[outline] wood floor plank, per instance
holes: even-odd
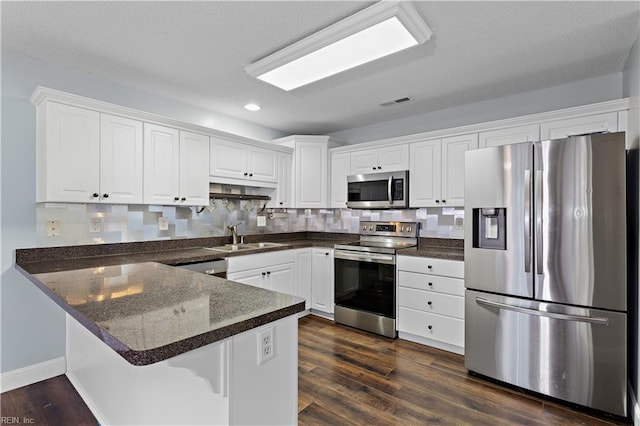
[[[343,417],[339,416],[332,411],[327,409],[316,403],[312,403],[299,413],[298,424],[302,426],[342,425],[358,425],[359,423],[351,421]]]

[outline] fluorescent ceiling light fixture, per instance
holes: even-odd
[[[297,88],[402,50],[421,44],[430,39],[432,32],[413,7],[408,3],[389,2],[383,1],[351,16],[246,67],[246,72],[250,75],[287,91]]]
[[[261,110],[261,106],[257,104],[253,103],[249,103],[244,106],[245,109],[249,111],[257,111]]]

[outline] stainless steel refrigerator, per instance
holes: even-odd
[[[507,383],[567,401],[622,416],[627,416],[627,291],[625,141],[624,133],[590,135],[467,151],[465,169],[465,316],[465,367],[472,371]]]

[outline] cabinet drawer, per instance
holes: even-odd
[[[295,263],[295,250],[283,250],[272,252],[252,254],[231,257],[227,258],[227,272],[228,274],[240,271],[262,268],[285,263]]]
[[[464,278],[464,262],[460,261],[443,259],[428,258],[409,256],[398,256],[397,264],[398,270],[445,276],[460,278]]]
[[[459,296],[464,296],[464,280],[457,278],[453,278],[403,271],[399,271],[398,276],[398,283],[400,287],[404,287],[441,293]]]
[[[399,305],[402,307],[411,308],[420,311],[453,317],[460,319],[464,319],[464,297],[438,293],[431,291],[424,291],[407,288],[399,288]]]
[[[436,340],[461,347],[464,347],[464,320],[419,311],[400,307],[398,316],[399,324],[398,328],[400,332],[404,332],[430,339]]]

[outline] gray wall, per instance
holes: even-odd
[[[201,125],[209,121],[215,122],[218,129],[254,138],[267,140],[284,136],[280,131],[244,122],[212,112],[122,86],[113,84],[90,75],[74,72],[2,50],[1,149],[1,281],[0,285],[1,335],[1,355],[0,372],[5,372],[63,356],[65,343],[64,316],[54,304],[14,269],[14,249],[37,246],[35,191],[35,107],[28,101],[36,85],[41,85]]]
[[[330,134],[334,139],[351,144],[442,129],[515,117],[622,98],[622,88],[623,72],[608,75],[561,85],[545,89],[527,92],[516,95],[494,99],[418,115],[410,116],[366,126],[341,131]]]

